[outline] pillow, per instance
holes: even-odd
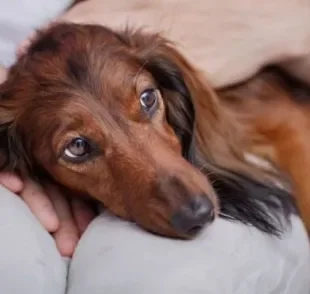
[[[310,254],[308,237],[300,219],[294,215],[292,219],[292,227],[280,238],[272,237],[250,227],[220,219],[204,230],[200,236],[190,241],[176,240],[160,237],[146,232],[132,224],[112,216],[107,212],[103,212],[90,226],[81,240],[71,263],[69,277],[68,294],[102,293],[125,294],[129,293],[138,294],[228,294],[236,293],[241,294],[308,294],[310,282]]]

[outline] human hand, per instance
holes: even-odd
[[[49,184],[43,187],[29,179],[22,181],[17,175],[3,172],[0,175],[0,183],[9,190],[18,195],[23,199],[30,209],[47,231],[53,235],[58,249],[62,256],[71,257],[81,235],[95,216],[94,211],[82,201],[75,199],[69,200],[55,185]]]
[[[251,77],[264,66],[275,63],[280,65],[284,64],[285,68],[293,74],[301,78],[309,78],[310,62],[304,62],[310,55],[310,28],[309,24],[310,4],[308,0],[293,1],[289,0],[281,0],[267,1],[263,4],[259,1],[229,0],[220,0],[216,1],[208,0],[161,1],[155,5],[145,3],[145,0],[129,0],[125,2],[109,0],[87,0],[74,6],[55,20],[58,22],[62,21],[80,23],[96,23],[113,27],[121,27],[126,24],[119,20],[126,19],[126,23],[135,27],[140,26],[146,26],[155,31],[161,31],[179,45],[179,49],[197,66],[206,72],[212,85],[217,88],[240,82]],[[142,5],[145,9],[136,9]]]
[[[1,65],[0,66],[0,84],[4,81],[5,81],[7,73],[6,69]]]

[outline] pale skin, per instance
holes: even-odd
[[[117,27],[129,21],[137,26],[146,24],[158,31],[162,31],[170,38],[180,44],[179,47],[194,64],[204,70],[215,87],[221,87],[244,80],[254,74],[263,66],[268,63],[277,63],[288,69],[297,76],[309,82],[310,56],[310,2],[306,0],[293,1],[289,0],[260,1],[230,0],[221,0],[217,1],[207,0],[164,0],[160,1],[134,0],[123,1],[107,0],[91,0],[80,3],[56,20],[80,23],[97,23]],[[69,200],[53,186],[41,187],[27,179],[21,179],[15,175],[0,172],[0,183],[21,197],[44,226],[54,237],[60,253],[65,256],[71,256],[81,235],[95,215],[87,205],[77,200]],[[33,36],[18,47],[18,54],[25,52]],[[0,82],[5,80],[6,69],[0,67]]]

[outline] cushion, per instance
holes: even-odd
[[[132,224],[112,216],[108,212],[104,212],[89,227],[79,244],[71,264],[69,278],[68,294],[82,294],[86,293],[97,294],[102,293],[125,294],[129,293],[140,294],[249,294],[306,294],[310,293],[310,254],[308,237],[300,218],[292,216],[292,227],[280,238],[270,236],[255,229],[242,224],[219,219],[215,223],[208,227],[196,238],[190,241],[170,239],[156,236],[141,229]]]

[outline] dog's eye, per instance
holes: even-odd
[[[140,103],[143,108],[147,113],[151,111],[156,107],[158,100],[158,90],[156,89],[148,89],[143,92],[140,97]]]
[[[64,151],[64,154],[67,158],[72,159],[79,159],[84,158],[91,153],[92,149],[91,145],[87,142],[87,140],[81,137],[77,137],[79,138],[74,138],[66,147]]]

